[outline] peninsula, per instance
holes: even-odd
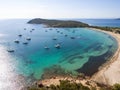
[[[72,28],[77,27],[88,27],[89,25],[85,23],[77,21],[67,20],[50,20],[46,19],[36,18],[37,19],[33,19],[27,22],[29,24],[43,24],[49,27],[66,27],[71,28],[74,27]]]

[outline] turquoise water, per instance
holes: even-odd
[[[1,57],[0,59],[7,69],[9,70],[8,66],[10,67],[10,72],[6,71],[5,73],[17,75],[20,75],[27,78],[32,76],[32,78],[36,79],[40,79],[46,68],[50,68],[54,65],[56,65],[60,66],[65,70],[76,74],[79,73],[83,73],[87,75],[91,75],[95,73],[102,64],[104,63],[113,55],[117,48],[117,43],[115,39],[109,35],[104,33],[88,29],[89,28],[51,28],[46,28],[42,25],[33,25],[27,24],[25,23],[29,20],[2,20],[4,21],[0,21],[1,26],[0,27],[0,48],[2,55],[4,58],[0,56]],[[31,37],[31,41],[28,41],[28,45],[24,45],[23,43],[27,37]],[[13,48],[16,52],[12,53],[7,52],[7,48]],[[59,43],[61,47],[61,48],[58,49],[54,47],[54,45]],[[14,39],[15,41],[16,39],[20,40],[19,44],[14,43]],[[45,45],[49,47],[49,50],[44,49]],[[23,35],[22,37],[18,37],[18,33]],[[6,77],[0,76],[0,78],[5,78],[6,80]],[[54,37],[58,38],[56,39],[58,40],[53,40]],[[30,32],[34,27],[34,31]],[[71,39],[71,37],[73,37],[76,39]],[[7,62],[10,65],[6,65],[6,63]],[[60,31],[59,33],[56,31]],[[26,28],[26,30],[23,29]],[[8,78],[10,78],[11,77],[7,77]],[[3,73],[4,75],[4,70]]]

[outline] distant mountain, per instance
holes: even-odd
[[[37,18],[33,19],[27,22],[29,24],[44,24],[48,26],[49,27],[88,27],[89,25],[85,23],[77,21],[67,20],[52,20],[46,19]]]

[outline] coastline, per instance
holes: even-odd
[[[104,31],[100,29],[92,28],[88,28],[94,30],[95,30],[106,33],[110,35],[116,39],[118,44],[118,48],[114,55],[112,56],[111,60],[107,61],[106,63],[101,66],[100,67],[98,71],[98,72],[95,73],[91,78],[91,80],[95,81],[95,82],[107,85],[113,85],[117,83],[120,83],[120,78],[119,80],[120,76],[120,69],[119,71],[120,65],[120,35],[112,32],[106,31]]]

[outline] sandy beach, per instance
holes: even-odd
[[[120,76],[120,35],[112,32],[100,30],[101,29],[95,29],[91,28],[94,30],[96,30],[101,31],[110,35],[114,37],[118,42],[118,48],[116,52],[112,58],[102,66],[98,69],[100,70],[92,76],[91,80],[93,80],[99,83],[103,83],[107,85],[112,85],[116,83],[120,83],[120,78],[119,80]]]

